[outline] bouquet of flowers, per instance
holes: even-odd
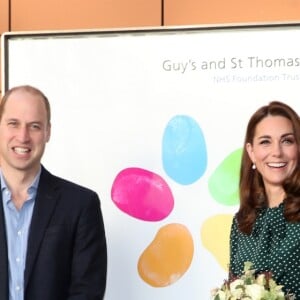
[[[216,288],[211,291],[211,300],[278,300],[294,300],[295,296],[291,294],[285,295],[282,289],[284,287],[277,284],[272,278],[271,273],[268,272],[255,275],[255,271],[251,262],[245,262],[244,270],[243,274],[239,277],[231,280],[225,280],[220,288]]]

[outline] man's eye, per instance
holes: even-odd
[[[16,127],[17,126],[17,122],[11,121],[12,122],[8,122],[8,126],[12,127]]]
[[[32,123],[31,128],[37,130],[41,128],[39,124],[33,124]]]

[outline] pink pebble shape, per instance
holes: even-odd
[[[111,191],[111,196],[112,200],[119,209],[125,213],[135,218],[146,221],[159,221],[167,217],[173,209],[174,205],[174,199],[170,188],[163,178],[153,172],[140,168],[126,168],[117,175],[113,183]]]

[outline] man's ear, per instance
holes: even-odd
[[[47,130],[47,135],[46,142],[49,142],[51,135],[51,124],[49,124]]]

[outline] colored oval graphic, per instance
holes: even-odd
[[[201,230],[201,238],[203,246],[213,255],[222,268],[226,271],[228,271],[229,259],[229,240],[230,232],[233,216],[234,215],[225,214],[221,215],[221,214],[212,217],[203,222]]]
[[[188,116],[183,115],[179,115],[172,118],[168,123],[163,134],[162,149],[162,161],[165,172],[175,181],[180,184],[186,185],[191,184],[198,180],[202,176],[206,169],[207,165],[207,151],[204,137],[201,129],[195,120]]]
[[[154,287],[164,287],[172,284],[182,277],[183,275],[188,269],[192,261],[194,250],[194,246],[191,234],[185,226],[177,223],[169,224],[161,228],[157,233],[154,239],[141,255],[138,262],[138,271],[140,276],[145,282]]]
[[[112,185],[111,196],[112,200],[119,209],[131,216],[146,221],[158,221],[167,217],[173,209],[174,205],[174,199],[170,188],[163,178],[153,172],[139,168],[128,168],[121,171],[116,177]]]
[[[210,177],[208,181],[208,188],[213,198],[219,203],[225,205],[237,205],[239,202],[239,177],[240,167],[241,161],[242,149],[238,149],[227,156],[216,169]]]

